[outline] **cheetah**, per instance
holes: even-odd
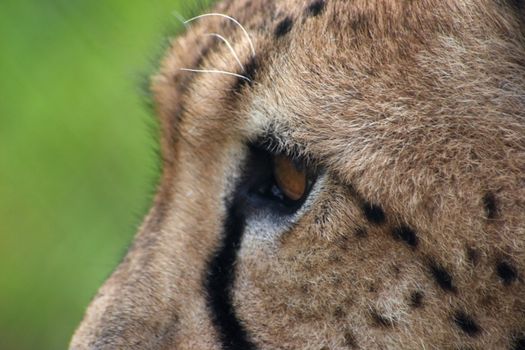
[[[72,340],[70,349],[249,349],[486,349],[525,350],[525,1],[514,0],[224,0],[199,16],[185,19],[186,32],[172,40],[156,74],[151,79],[151,90],[161,130],[162,172],[154,202],[125,258],[95,296]]]

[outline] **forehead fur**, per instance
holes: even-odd
[[[491,1],[449,1],[437,0],[415,1],[297,1],[233,1],[221,3],[214,12],[232,16],[246,28],[250,40],[238,25],[217,15],[191,22],[191,31],[175,41],[153,85],[164,128],[165,154],[175,148],[173,143],[180,135],[194,143],[204,142],[213,144],[213,138],[243,134],[247,137],[270,129],[288,143],[295,143],[327,164],[344,179],[354,180],[366,171],[379,176],[388,168],[397,167],[400,175],[416,162],[429,173],[399,179],[409,187],[419,186],[418,178],[424,179],[425,186],[434,186],[434,179],[450,177],[453,171],[443,174],[443,169],[469,168],[474,169],[521,168],[523,164],[523,113],[525,100],[521,92],[525,88],[524,65],[524,36],[515,35],[523,30],[523,11],[514,3]],[[188,72],[180,69],[218,70],[244,75],[247,79],[220,74]],[[241,64],[237,63],[228,46],[210,33],[218,33],[231,42]],[[253,57],[249,39],[256,49]],[[485,164],[477,159],[499,164]]]

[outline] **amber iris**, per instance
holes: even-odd
[[[295,201],[302,199],[307,189],[307,177],[305,172],[297,167],[291,159],[283,155],[278,155],[273,157],[274,169],[274,176],[276,184],[278,185],[280,189],[288,199]]]

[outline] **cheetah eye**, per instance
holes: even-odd
[[[308,196],[316,177],[314,171],[307,166],[305,161],[296,157],[291,157],[285,154],[275,154],[258,147],[251,147],[250,152],[250,158],[244,174],[244,184],[248,201],[251,207],[270,209],[275,212],[286,214],[291,214],[299,209]]]
[[[307,176],[304,169],[300,169],[291,159],[283,155],[277,155],[273,157],[273,173],[275,180],[276,191],[279,197],[285,197],[293,202],[302,199],[307,189]]]

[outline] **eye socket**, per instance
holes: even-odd
[[[259,210],[262,209],[267,209],[280,214],[290,214],[298,210],[307,198],[316,177],[313,170],[306,166],[306,162],[297,157],[292,157],[282,153],[275,154],[257,146],[251,146],[249,159],[245,169],[243,183],[244,193],[248,200],[249,207]]]

